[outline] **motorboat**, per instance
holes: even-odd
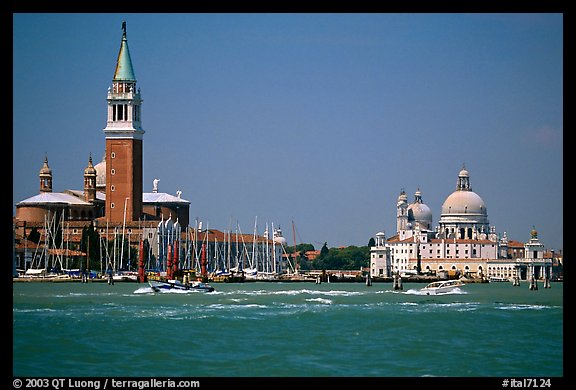
[[[441,281],[436,281],[430,283],[420,290],[428,295],[434,295],[451,292],[465,285],[462,281],[458,280],[445,280]]]
[[[210,292],[214,291],[214,287],[208,284],[199,281],[195,281],[184,283],[178,280],[168,280],[164,281],[156,280],[149,280],[148,283],[152,289],[156,292],[160,292],[166,290],[197,290],[206,292]]]
[[[502,276],[490,276],[489,281],[490,282],[510,282],[511,280],[511,278]]]

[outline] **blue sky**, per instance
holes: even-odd
[[[563,250],[563,15],[550,13],[388,14],[339,13],[89,14],[13,14],[13,204],[39,193],[38,173],[47,154],[53,174],[54,191],[83,188],[83,172],[91,152],[95,164],[100,161],[105,151],[106,92],[112,80],[122,32],[121,23],[126,20],[128,42],[138,84],[143,95],[142,116],[144,135],[144,191],[151,192],[153,178],[160,178],[159,191],[176,194],[191,202],[190,220],[200,219],[208,227],[227,231],[238,223],[244,232],[252,233],[256,217],[260,233],[266,224],[280,225],[291,245],[293,220],[297,242],[312,243],[318,250],[322,246],[364,245],[379,231],[395,234],[397,196],[404,187],[411,202],[418,187],[433,214],[433,224],[437,225],[444,200],[455,190],[458,172],[465,163],[473,190],[485,200],[490,224],[513,240],[528,241],[534,225],[547,249]]]

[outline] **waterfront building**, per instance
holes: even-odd
[[[466,276],[471,277],[519,277],[523,280],[529,279],[533,274],[537,279],[551,276],[552,259],[546,259],[544,246],[538,241],[535,229],[531,232],[532,238],[521,249],[518,242],[509,240],[505,231],[500,238],[495,227],[490,225],[486,205],[480,196],[472,190],[469,173],[463,166],[458,175],[456,190],[447,197],[442,206],[438,226],[432,230],[432,214],[429,207],[423,202],[420,188],[416,191],[413,202],[409,204],[405,191],[401,190],[397,203],[397,229],[396,234],[387,239],[384,232],[378,232],[375,237],[375,246],[371,248],[370,263],[370,272],[372,277],[391,277],[394,273],[407,274],[414,274],[418,273],[443,275],[447,277]]]

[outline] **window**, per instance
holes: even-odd
[[[110,205],[111,209],[115,208],[115,205],[112,201]]]
[[[113,193],[115,190],[115,186],[113,185],[112,184],[110,188]]]
[[[111,175],[115,175],[115,170],[113,167],[111,170]]]
[[[111,155],[110,155],[112,159],[116,157],[115,152],[111,152]]]

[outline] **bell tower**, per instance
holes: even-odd
[[[108,88],[107,99],[107,125],[104,131],[106,139],[106,192],[105,215],[107,220],[111,222],[136,221],[142,216],[143,168],[143,137],[144,131],[141,126],[141,105],[142,101],[140,91],[136,89],[136,82],[126,36],[126,22],[122,22],[122,38],[115,71],[111,87]]]

